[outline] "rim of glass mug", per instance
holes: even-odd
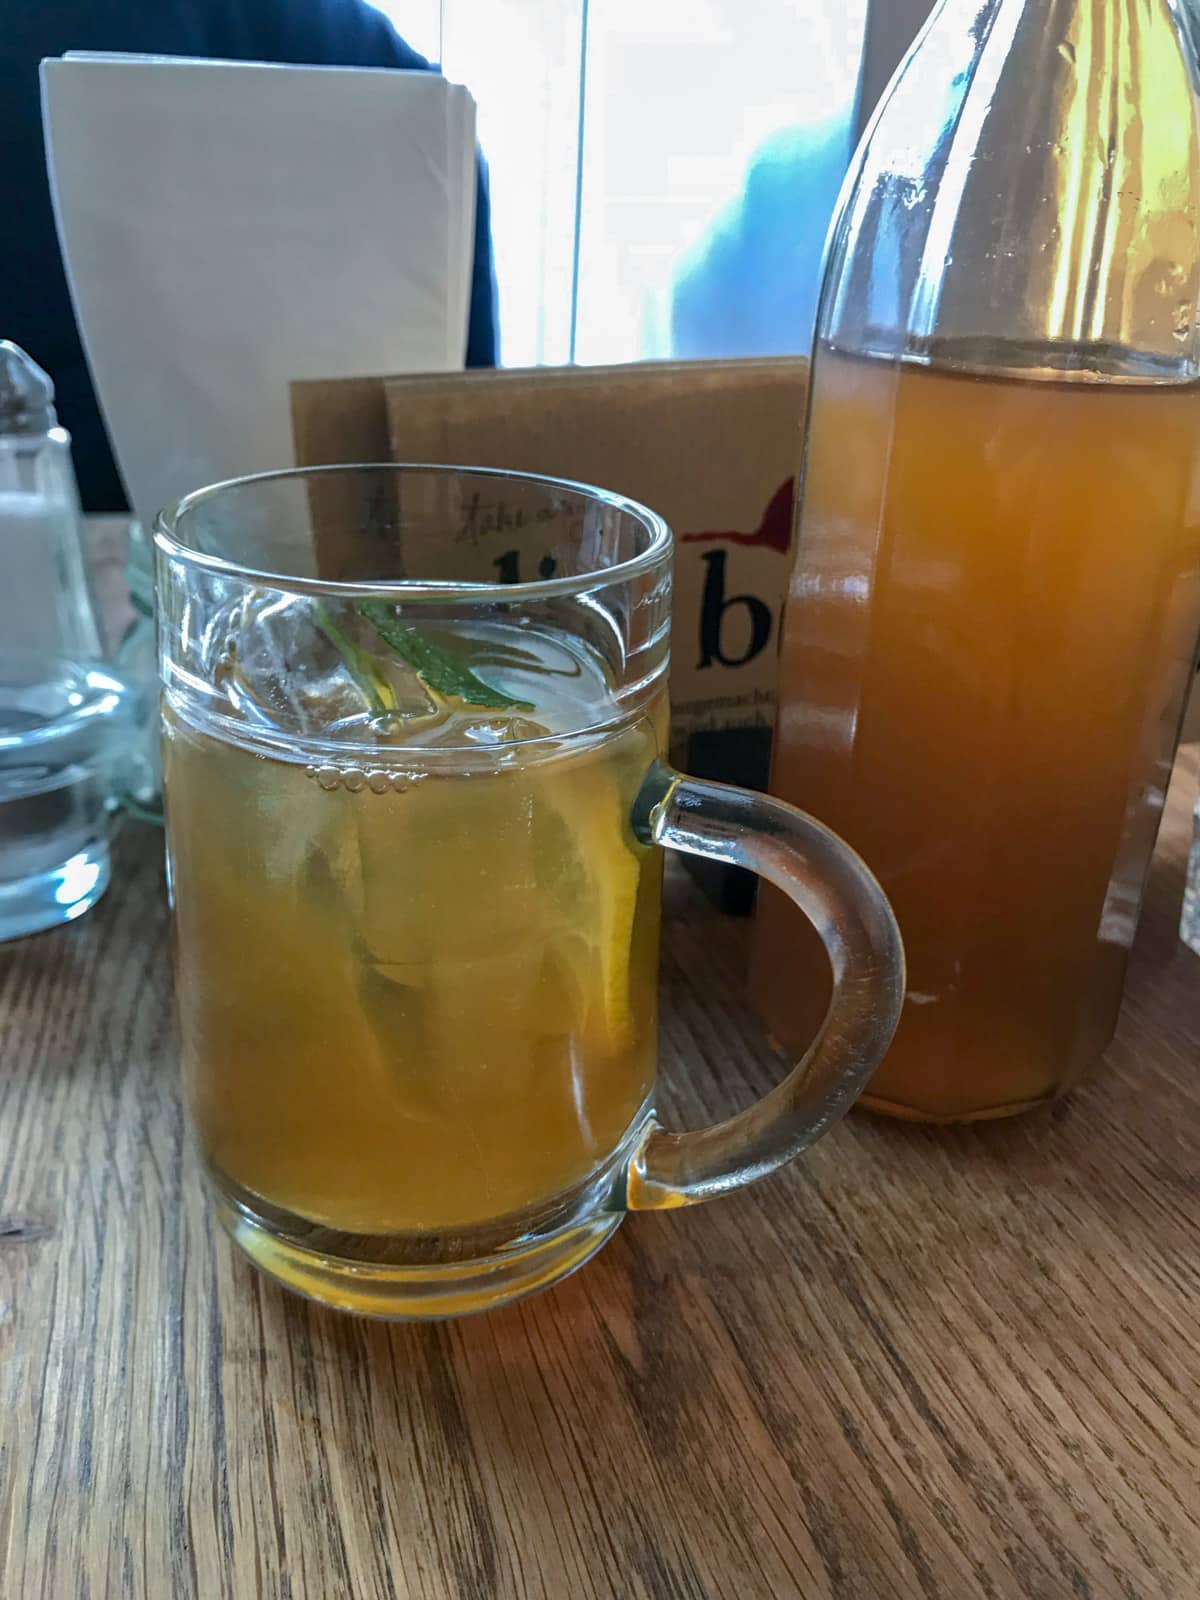
[[[664,517],[629,497],[572,479],[510,469],[436,463],[367,461],[281,469],[229,478],[195,490],[159,511],[154,524],[154,543],[164,554],[224,576],[293,593],[313,595],[335,594],[346,599],[370,599],[393,594],[407,603],[446,602],[532,601],[577,593],[580,589],[624,583],[654,571],[671,559],[675,540]],[[226,556],[207,551],[181,537],[180,521],[218,495],[285,480],[364,473],[425,474],[447,478],[477,477],[526,483],[575,495],[586,505],[602,505],[622,514],[646,533],[646,547],[623,560],[577,573],[526,582],[388,579],[326,579],[253,567]]]

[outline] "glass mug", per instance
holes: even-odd
[[[161,516],[156,532],[164,769],[181,1053],[186,1099],[219,1218],[254,1263],[290,1287],[333,1306],[381,1316],[434,1317],[487,1309],[554,1282],[592,1256],[631,1210],[679,1207],[762,1177],[799,1154],[847,1111],[891,1040],[904,991],[902,946],[890,907],[863,863],[819,822],[765,796],[679,776],[665,765],[672,553],[670,532],[659,516],[614,494],[530,475],[456,468],[357,466],[273,473],[201,489]],[[821,933],[835,977],[829,1014],[807,1054],[768,1096],[716,1128],[667,1132],[653,1116],[661,845],[749,867],[790,893]]]

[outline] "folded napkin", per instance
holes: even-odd
[[[78,55],[42,62],[42,97],[50,178],[64,261],[87,356],[135,515],[148,526],[160,506],[209,481],[293,464],[288,384],[292,379],[462,369],[474,244],[474,104],[466,90],[431,73],[285,66],[127,56]]]

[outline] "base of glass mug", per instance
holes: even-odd
[[[533,1228],[492,1229],[486,1237],[495,1247],[453,1259],[419,1260],[429,1247],[415,1239],[380,1240],[351,1235],[325,1235],[320,1245],[300,1240],[306,1226],[298,1219],[269,1216],[246,1192],[210,1167],[206,1176],[217,1217],[230,1237],[257,1267],[286,1288],[335,1309],[376,1318],[396,1320],[432,1320],[469,1315],[493,1309],[554,1285],[588,1261],[620,1226],[624,1212],[598,1208],[599,1195],[613,1192],[612,1167],[591,1178],[566,1203],[553,1206],[554,1226],[547,1226],[545,1212]],[[418,1257],[410,1260],[378,1259],[391,1253]]]

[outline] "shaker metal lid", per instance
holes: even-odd
[[[42,433],[55,426],[57,421],[54,405],[54,387],[50,378],[22,348],[10,341],[0,339],[0,435],[34,435]]]

